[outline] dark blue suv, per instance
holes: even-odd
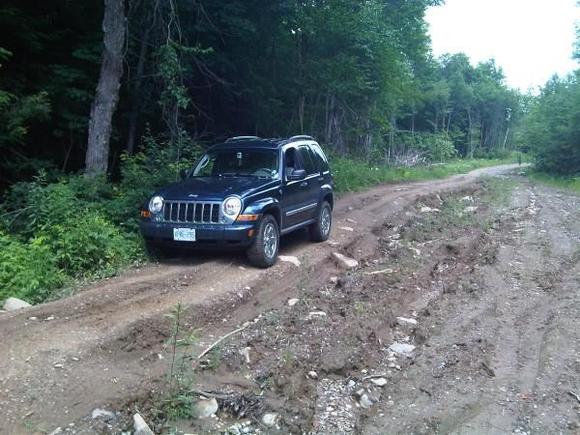
[[[166,186],[155,193],[143,208],[140,228],[149,250],[154,252],[173,247],[211,248],[226,249],[245,249],[250,262],[255,266],[268,267],[274,264],[278,255],[280,236],[307,226],[312,240],[318,242],[326,240],[330,233],[334,201],[333,182],[327,159],[317,142],[311,136],[295,136],[288,139],[264,139],[251,136],[233,137],[209,149],[190,170],[182,171],[182,181]]]

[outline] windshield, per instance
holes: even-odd
[[[193,170],[192,177],[248,176],[254,177],[273,178],[277,176],[279,169],[279,164],[278,153],[274,150],[242,149],[221,149],[206,153]]]

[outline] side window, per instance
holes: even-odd
[[[307,175],[310,175],[319,172],[317,169],[312,152],[308,146],[300,146],[298,149],[303,165]]]
[[[318,144],[310,144],[311,148],[315,157],[315,159],[321,171],[328,171],[329,169],[328,161],[324,153]]]

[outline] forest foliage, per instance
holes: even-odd
[[[280,137],[301,133],[311,134],[335,153],[383,163],[399,163],[419,151],[428,160],[502,152],[513,147],[513,128],[520,116],[519,94],[505,86],[501,69],[492,60],[473,67],[466,55],[456,54],[433,59],[424,16],[427,7],[438,4],[440,0],[317,0],[309,2],[290,0],[230,0],[224,3],[207,0],[126,0],[125,5],[128,28],[119,101],[113,121],[109,171],[117,180],[123,153],[135,154],[143,144],[144,132],[182,150],[242,133],[266,137]],[[50,173],[75,172],[84,168],[90,114],[101,64],[103,0],[65,1],[6,0],[0,8],[0,27],[3,33],[0,53],[0,147],[8,158],[1,160],[2,188],[17,181],[31,179],[41,167]]]
[[[540,168],[569,175],[579,173],[579,88],[577,75],[549,82],[538,98],[522,95],[505,84],[503,71],[491,60],[475,65],[462,53],[433,58],[424,15],[427,8],[438,5],[441,0],[314,0],[307,2],[292,0],[86,0],[78,3],[65,0],[5,0],[0,7],[0,142],[0,242],[0,299],[14,294],[35,303],[54,296],[53,291],[78,279],[106,276],[144,257],[136,229],[139,207],[152,191],[171,180],[209,144],[239,134],[279,137],[303,133],[315,136],[332,158],[338,189],[355,190],[380,182],[441,176],[483,164],[475,161],[430,166],[459,158],[504,157],[518,147],[535,151]],[[125,12],[117,15],[123,22],[122,68],[117,95],[108,95],[114,104],[109,143],[97,158],[105,162],[108,171],[84,176],[89,131],[107,62],[112,61],[103,52],[105,8],[114,4]],[[105,92],[116,92],[115,79],[109,87]]]

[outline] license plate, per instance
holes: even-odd
[[[177,241],[187,241],[192,242],[196,241],[196,231],[195,229],[187,228],[174,228],[173,231],[174,240]]]

